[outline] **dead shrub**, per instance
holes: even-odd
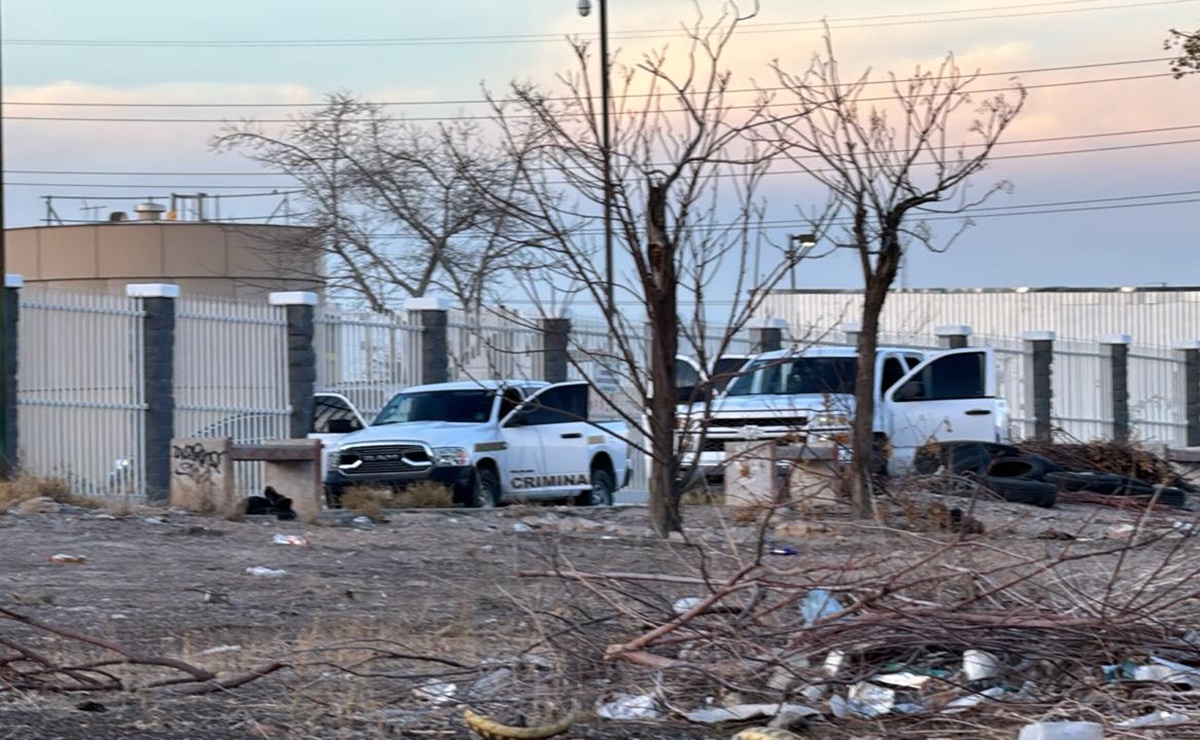
[[[0,482],[0,508],[10,508],[25,501],[41,498],[48,498],[58,503],[91,508],[102,508],[105,502],[89,497],[76,495],[67,481],[61,478],[50,476],[38,476],[22,474],[12,480]]]
[[[449,486],[431,481],[421,481],[407,487],[394,496],[395,505],[401,508],[447,508],[453,506],[453,494]]]
[[[341,504],[343,508],[353,510],[375,521],[381,521],[383,517],[383,510],[394,504],[394,497],[391,491],[386,489],[367,486],[353,486],[344,491],[341,498]]]

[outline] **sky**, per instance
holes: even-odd
[[[513,79],[553,85],[555,73],[572,68],[566,36],[595,37],[598,13],[581,18],[574,0],[458,0],[442,3],[389,0],[289,1],[235,0],[158,4],[120,0],[0,0],[4,110],[5,217],[8,228],[42,224],[50,212],[64,220],[100,217],[153,196],[198,192],[241,196],[221,201],[225,213],[269,213],[282,207],[287,182],[234,154],[214,154],[208,142],[226,121],[277,120],[317,107],[327,93],[345,90],[388,105],[390,113],[423,121],[482,114],[481,89],[503,90]],[[953,52],[963,69],[980,71],[993,87],[1015,77],[1030,90],[1028,101],[986,171],[974,179],[981,188],[1005,179],[1013,185],[975,214],[974,223],[944,254],[913,249],[901,279],[902,287],[999,287],[1200,285],[1197,216],[1200,212],[1200,75],[1172,80],[1162,43],[1170,28],[1200,28],[1200,0],[1066,0],[1035,3],[1018,0],[758,0],[758,15],[744,25],[731,50],[730,66],[746,84],[770,79],[770,62],[801,72],[821,43],[821,20],[828,22],[841,68],[848,73],[904,74]],[[608,9],[610,45],[618,61],[634,60],[648,48],[680,42],[679,25],[694,20],[698,8],[711,18],[722,6],[705,0],[610,0]],[[821,194],[808,183],[776,179],[766,193],[782,239],[790,219],[821,204]],[[802,265],[794,276],[799,288],[853,288],[862,280],[853,261],[846,255]]]

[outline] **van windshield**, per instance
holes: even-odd
[[[853,394],[856,369],[856,357],[800,357],[757,361],[748,364],[741,375],[733,380],[726,391],[729,396],[811,394]]]

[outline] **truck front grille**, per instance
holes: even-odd
[[[371,445],[341,449],[337,461],[337,468],[346,476],[390,474],[408,474],[426,471],[432,464],[430,453],[425,446],[413,443],[403,444]]]

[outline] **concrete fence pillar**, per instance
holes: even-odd
[[[1056,335],[1054,331],[1030,331],[1021,334],[1029,354],[1029,403],[1033,410],[1034,424],[1034,439],[1041,441],[1052,441],[1052,426],[1051,422],[1053,401],[1053,346]]]
[[[940,325],[934,327],[934,332],[938,339],[938,344],[941,349],[953,349],[966,348],[968,345],[968,340],[972,333],[971,327],[967,325]]]
[[[542,348],[542,361],[541,378],[553,383],[565,382],[568,378],[569,368],[569,341],[571,329],[571,320],[569,315],[557,318],[541,318]]]
[[[1175,349],[1179,354],[1183,362],[1182,385],[1182,396],[1186,427],[1185,443],[1187,447],[1200,446],[1200,341],[1192,340],[1175,345]]]
[[[857,322],[844,322],[839,325],[839,330],[843,332],[846,338],[847,345],[853,346],[857,346],[862,329],[861,323]]]
[[[5,364],[0,370],[3,375],[2,392],[3,414],[3,445],[0,449],[0,480],[7,480],[16,472],[19,450],[18,401],[18,371],[20,291],[23,285],[23,276],[8,273],[5,277],[5,298],[3,335]]]
[[[314,292],[270,292],[268,299],[270,305],[285,306],[287,322],[287,355],[288,397],[291,410],[289,421],[289,437],[296,439],[305,438],[312,429],[314,410],[314,394],[316,389],[315,312],[318,297]]]
[[[781,318],[763,318],[761,319],[752,319],[746,324],[751,345],[750,352],[754,354],[782,349],[783,341],[783,332],[786,327],[786,321]]]
[[[1108,364],[1111,412],[1113,421],[1113,439],[1122,442],[1128,441],[1130,437],[1130,419],[1128,365],[1128,355],[1131,336],[1127,334],[1102,334],[1097,337],[1097,342],[1101,345]]]
[[[175,284],[146,284],[130,284],[126,286],[126,296],[139,299],[143,313],[143,400],[145,404],[143,458],[145,462],[145,484],[147,500],[152,503],[167,503],[171,478],[171,443],[174,433],[175,402],[174,398],[176,305],[181,290]]]
[[[437,297],[408,298],[403,306],[422,328],[421,337],[421,356],[420,383],[424,384],[445,382],[449,380],[448,314],[449,310],[449,300]]]

